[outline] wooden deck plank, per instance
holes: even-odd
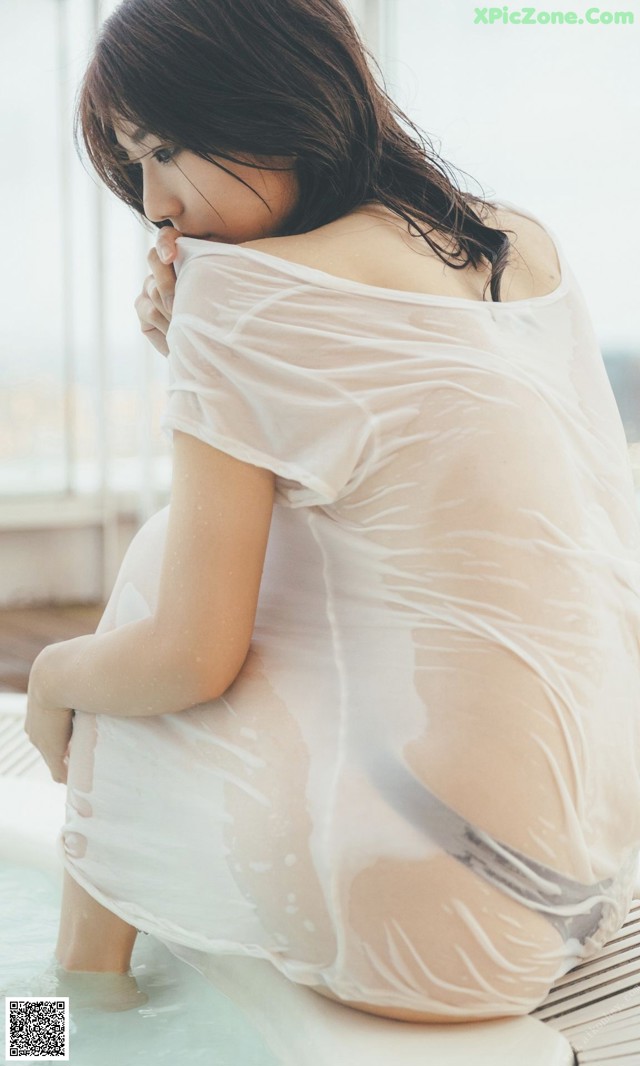
[[[11,608],[0,609],[0,692],[26,692],[31,665],[41,650],[48,644],[58,642],[95,631],[105,608],[105,603]]]

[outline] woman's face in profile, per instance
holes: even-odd
[[[149,132],[139,131],[128,122],[113,124],[116,137],[131,159],[141,167],[143,183],[143,204],[146,217],[153,222],[168,221],[183,234],[202,239],[232,243],[240,243],[278,234],[297,202],[298,186],[295,170],[281,171],[257,169],[222,159],[218,160],[230,173],[187,150],[176,149]],[[263,163],[280,167],[293,167],[293,160],[289,157],[276,157],[269,159],[262,158]],[[244,156],[252,162],[260,163],[259,158]],[[237,174],[247,185],[233,177]]]

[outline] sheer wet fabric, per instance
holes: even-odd
[[[327,988],[342,999],[469,1018],[526,1013],[544,999],[553,980],[596,951],[620,928],[628,911],[640,845],[640,531],[624,432],[583,296],[557,244],[563,282],[546,297],[497,305],[373,288],[250,249],[181,238],[173,319],[168,335],[170,380],[162,427],[169,440],[175,428],[276,473],[276,499],[251,649],[239,676],[219,699],[163,717],[122,718],[76,712],[69,770],[67,813],[58,844],[66,867],[91,895],[141,930],[151,932],[205,975],[219,953],[264,957],[294,982]],[[168,516],[166,507],[141,527],[126,555],[98,631],[145,617],[155,609]]]

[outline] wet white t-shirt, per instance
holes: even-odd
[[[250,652],[237,679],[218,700],[156,719],[76,715],[63,852],[66,866],[93,896],[205,972],[217,953],[248,954],[268,959],[294,981],[326,988],[346,1000],[475,1017],[526,1013],[545,997],[550,981],[599,948],[625,921],[640,844],[640,528],[624,431],[583,296],[553,234],[562,280],[549,295],[497,304],[369,286],[252,249],[179,238],[174,312],[168,335],[170,385],[162,430],[180,429],[246,462],[270,468],[277,475],[274,510]],[[168,512],[166,507],[146,524],[131,544],[100,627],[103,631],[154,611]]]

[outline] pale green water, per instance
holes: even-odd
[[[137,1010],[115,1013],[90,1012],[74,1015],[71,1001],[70,1066],[210,1066],[281,1066],[241,1008],[204,980],[193,968],[177,960],[166,947],[150,935],[139,935],[135,945],[131,968],[141,989],[149,995],[149,1002]],[[15,866],[0,860],[0,988],[9,985],[20,996],[20,981],[42,972],[54,952],[57,935],[61,887],[53,877],[35,868]],[[3,1064],[14,1060],[4,1058],[5,1038],[4,1001],[0,1005],[1,1022],[0,1049]]]

